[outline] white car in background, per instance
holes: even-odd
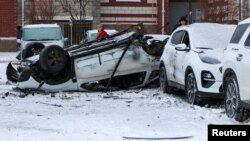
[[[192,104],[203,104],[204,99],[209,98],[223,98],[222,90],[221,63],[222,56],[223,54],[223,50],[227,45],[231,37],[236,26],[234,25],[226,25],[206,23],[196,23],[189,25],[180,27],[174,31],[165,47],[165,49],[161,57],[160,72],[160,86],[163,92],[171,93],[171,90],[174,88],[185,90],[187,97],[187,101]]]
[[[40,53],[40,51],[44,48],[48,46],[55,45],[59,46],[63,48],[64,46],[65,41],[69,40],[68,39],[63,37],[62,31],[59,25],[55,24],[29,24],[31,25],[26,25],[23,27],[22,38],[17,42],[21,44],[20,47],[21,48],[20,55],[19,59],[24,59]]]
[[[83,38],[80,43],[82,44],[88,42],[90,42],[96,40],[97,35],[98,31],[96,30],[90,30],[86,31],[86,32]],[[105,31],[106,31],[108,35],[112,35],[118,33],[118,31],[114,29],[105,29]]]
[[[249,76],[250,68],[250,18],[239,23],[231,39],[230,43],[227,47],[224,52],[223,67],[223,87],[225,95],[225,105],[226,113],[228,117],[233,118],[238,121],[242,121],[246,120],[249,116],[250,104],[250,85],[249,81],[250,75]]]

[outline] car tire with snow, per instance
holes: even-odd
[[[60,47],[56,45],[52,45],[52,46],[47,47],[42,50],[40,54],[39,61],[41,68],[45,71],[49,73],[55,74],[59,73],[64,69],[66,65],[68,60],[66,52]]]
[[[31,43],[29,44],[28,44],[24,50],[22,52],[22,59],[25,59],[35,55],[39,54],[44,47],[44,45],[40,43]]]
[[[237,81],[235,76],[233,75],[227,78],[226,77],[225,86],[225,97],[226,95],[225,102],[225,108],[227,116],[241,122],[242,121],[246,120],[248,116],[248,114],[247,110],[241,107],[240,97],[239,93],[239,89]]]
[[[164,92],[162,93],[166,93],[171,94],[172,92],[172,88],[169,86],[167,78],[166,70],[164,66],[163,64],[160,68],[159,72],[160,71],[159,75],[160,73],[159,77],[161,78],[159,78],[160,84],[160,89]]]
[[[191,104],[201,105],[201,101],[198,101],[197,98],[197,92],[198,92],[196,80],[195,76],[193,72],[191,72],[187,74],[185,81],[185,91],[187,98],[187,102]]]

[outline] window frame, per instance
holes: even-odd
[[[244,47],[248,49],[250,49],[250,33],[249,33],[244,43]],[[247,42],[249,38],[249,45],[247,45]]]
[[[246,31],[249,27],[250,24],[248,23],[244,24],[241,24],[237,26],[230,40],[230,44],[238,44],[242,38]],[[233,37],[235,36],[237,29],[241,26],[246,26],[245,30],[243,31],[239,37],[236,38],[238,38],[235,43],[235,40],[234,42],[231,40],[235,39]]]
[[[174,32],[170,42],[172,43],[170,44],[177,45],[179,44],[182,43],[184,37],[185,31],[184,30],[181,30]],[[177,44],[173,42],[174,36],[175,34],[179,33],[182,32],[182,36],[180,41],[181,42]]]
[[[190,37],[188,31],[184,30],[183,29],[184,33],[183,38],[182,37],[182,42],[180,42],[186,44],[184,41],[185,36],[186,34],[189,40],[189,45],[187,46],[190,50],[191,48]]]

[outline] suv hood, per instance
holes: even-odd
[[[224,48],[210,48],[196,47],[194,51],[199,53],[200,56],[204,57],[208,57],[216,59],[220,61],[222,61]]]

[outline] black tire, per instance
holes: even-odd
[[[9,63],[6,69],[6,73],[8,81],[15,82],[16,83],[18,79],[18,73],[13,67],[11,63]]]
[[[35,55],[40,54],[41,51],[44,47],[44,45],[40,43],[32,43],[28,44],[24,50],[22,52],[22,59],[25,59]]]
[[[239,121],[241,122],[247,119],[248,118],[248,114],[247,110],[242,107],[241,105],[240,98],[240,94],[238,85],[236,77],[233,75],[227,78],[226,77],[225,86],[225,90],[224,88],[225,96],[225,107],[226,113],[229,118],[233,118],[237,121]]]
[[[68,61],[66,52],[60,47],[56,45],[52,45],[52,46],[47,47],[42,50],[40,54],[39,60],[40,66],[43,70],[49,73],[51,73],[56,74],[61,72],[65,67]]]
[[[172,92],[172,88],[169,86],[167,78],[166,70],[164,66],[163,65],[161,66],[159,72],[160,70],[159,74],[160,88],[163,92],[164,93],[171,94]]]
[[[187,102],[194,105],[194,104],[196,105],[200,105],[201,102],[197,100],[197,91],[198,93],[197,85],[194,73],[192,72],[188,74],[187,75],[185,81],[185,91],[187,98]]]

